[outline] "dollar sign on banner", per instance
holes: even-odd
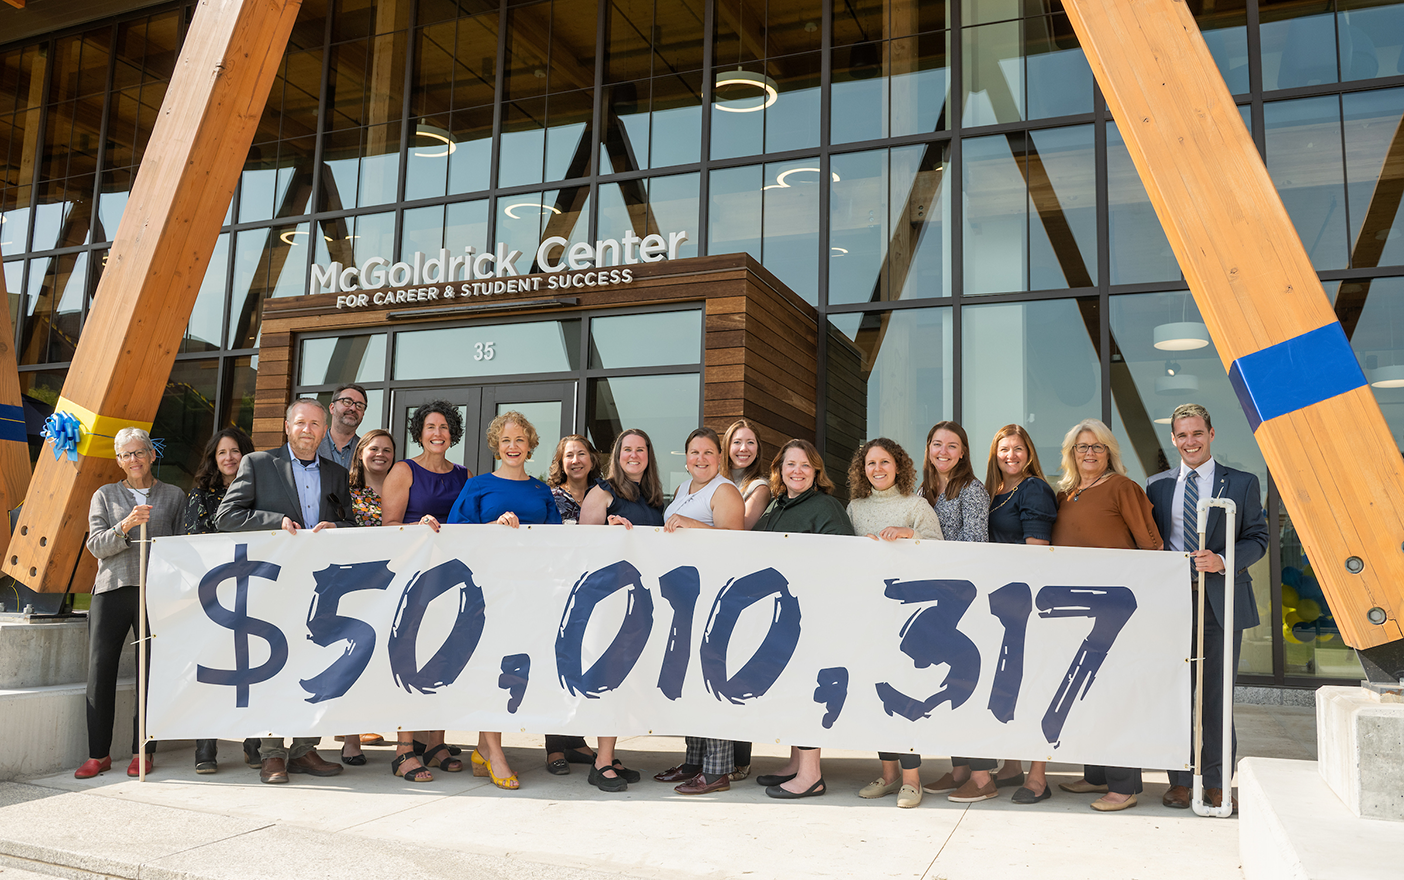
[[[248,707],[251,686],[268,680],[280,672],[288,660],[288,643],[282,631],[271,622],[249,617],[247,609],[250,576],[276,581],[280,573],[280,566],[267,562],[250,561],[247,557],[247,544],[236,544],[233,562],[220,565],[209,571],[198,585],[198,596],[205,613],[215,623],[234,632],[235,669],[216,669],[197,665],[197,680],[203,683],[234,686],[236,690],[236,707]],[[254,636],[269,642],[270,658],[258,667],[249,668],[249,636]],[[218,601],[217,587],[230,578],[237,584],[233,611],[222,606]]]

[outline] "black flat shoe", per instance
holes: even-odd
[[[589,775],[589,783],[603,791],[614,793],[627,790],[628,784],[626,780],[620,776],[606,777],[603,770],[592,766]]]
[[[1022,787],[1025,780],[1025,774],[1021,771],[1019,774],[1006,778],[1002,778],[996,777],[995,781],[997,788],[1011,787],[1018,786]]]
[[[797,774],[793,773],[789,774],[772,774],[757,776],[756,781],[760,786],[768,788],[774,786],[781,785],[795,778]]]
[[[571,773],[568,762],[564,759],[559,759],[545,763],[546,768],[549,774],[560,776],[568,775]]]
[[[778,784],[767,787],[766,794],[770,797],[780,799],[797,799],[824,795],[826,791],[825,781],[821,777],[814,785],[802,792],[797,793],[784,789]]]
[[[344,764],[350,766],[364,766],[368,763],[365,754],[351,755],[347,755],[343,753],[340,758]]]
[[[1045,784],[1045,791],[1040,795],[1034,794],[1031,789],[1024,787],[1020,787],[1014,794],[1011,799],[1012,803],[1024,805],[1034,804],[1047,799],[1051,798],[1051,786]]]
[[[593,765],[595,761],[595,755],[583,752],[576,749],[564,749],[563,752],[566,762],[574,764],[589,764]]]
[[[612,766],[617,775],[628,783],[633,784],[641,781],[642,775],[639,771],[627,768],[622,763],[619,759],[614,759]]]

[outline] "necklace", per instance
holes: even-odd
[[[1109,472],[1104,472],[1088,486],[1078,489],[1072,498],[1074,502],[1078,500],[1083,492],[1094,487],[1102,481],[1107,476]]]
[[[1012,489],[1005,493],[1007,497],[997,505],[989,511],[991,514],[1006,505],[1014,496],[1014,495],[1025,480],[1021,479],[1019,483]]]

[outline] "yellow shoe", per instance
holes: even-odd
[[[505,790],[517,790],[520,784],[517,775],[514,773],[505,778],[498,777],[493,774],[490,762],[481,756],[476,749],[472,752],[470,761],[472,765],[474,777],[488,777],[495,786]]]

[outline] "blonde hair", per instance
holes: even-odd
[[[1081,421],[1071,428],[1063,439],[1061,453],[1063,473],[1057,488],[1060,492],[1069,492],[1077,487],[1081,478],[1075,459],[1074,448],[1081,433],[1086,432],[1092,433],[1098,442],[1107,447],[1109,463],[1108,470],[1124,476],[1127,471],[1122,461],[1118,442],[1109,427],[1099,419],[1089,418]]]
[[[997,494],[1003,483],[1004,476],[997,457],[997,449],[1001,440],[1016,435],[1024,445],[1029,454],[1021,476],[1033,476],[1046,480],[1035,448],[1030,436],[1024,428],[1017,424],[1010,424],[999,429],[992,440],[989,451],[986,485],[992,495]]]
[[[515,423],[526,433],[529,446],[529,454],[535,450],[539,444],[540,438],[538,432],[526,417],[518,411],[509,410],[498,415],[491,421],[486,433],[486,439],[495,459],[500,458],[499,447],[502,433],[508,423]]]

